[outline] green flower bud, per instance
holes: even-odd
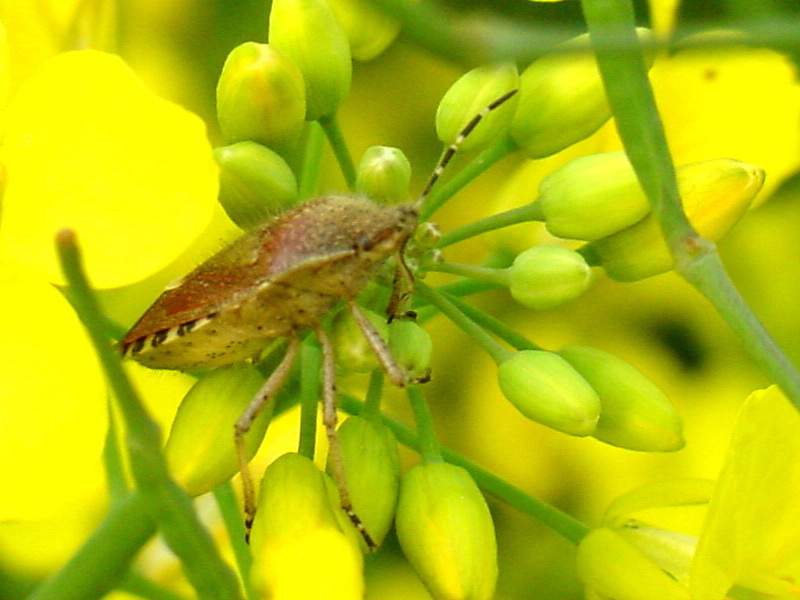
[[[538,203],[544,216],[545,225],[550,233],[561,238],[587,240],[599,239],[620,231],[643,219],[650,211],[649,203],[624,152],[620,151],[580,157],[571,161],[545,178],[540,185]]]
[[[334,114],[350,91],[352,64],[347,39],[326,0],[273,0],[270,15],[269,42],[279,49],[297,65],[302,73],[306,86],[306,120],[314,120]]]
[[[253,559],[250,582],[261,598],[332,598],[346,600],[363,600],[363,558],[356,532],[338,506],[338,494],[328,476],[320,471],[310,459],[297,454],[285,454],[266,468],[261,484],[258,502],[258,510],[251,534],[251,548]]]
[[[389,348],[394,358],[412,380],[425,380],[429,378],[432,353],[433,348],[432,339],[428,332],[412,319],[394,319],[389,325]]]
[[[366,530],[378,546],[381,544],[391,526],[397,504],[400,476],[400,460],[397,443],[393,433],[380,422],[359,416],[351,416],[342,423],[338,430],[338,436],[341,447],[347,485],[354,510],[362,521]]]
[[[506,271],[510,293],[515,300],[526,307],[536,310],[542,310],[558,306],[579,297],[588,287],[591,277],[591,269],[581,255],[565,248],[545,246],[540,246],[526,250],[517,256],[512,266]]]
[[[591,435],[594,431],[600,414],[600,401],[595,391],[568,362],[556,354],[538,350],[524,350],[515,353],[498,367],[498,379],[503,394],[527,418],[568,434],[579,436]]]
[[[689,221],[700,235],[711,240],[718,240],[733,226],[746,211],[764,183],[764,172],[760,168],[730,159],[715,159],[681,167],[677,173],[684,210]],[[650,214],[645,219],[613,235],[594,241],[588,246],[598,257],[609,276],[619,281],[634,281],[671,270],[674,266],[674,261],[654,216]]]
[[[356,183],[356,191],[378,202],[389,204],[398,203],[408,198],[411,174],[411,167],[409,161],[400,149],[384,146],[371,146],[363,155],[359,165]]]
[[[453,84],[443,97],[438,107],[436,117],[436,128],[439,139],[446,144],[452,144],[466,125],[492,102],[507,92],[519,88],[519,77],[516,66],[513,62],[477,67],[466,73]],[[512,119],[518,99],[514,96],[502,106],[485,116],[460,146],[460,151],[467,151],[474,148],[487,146],[506,131]]]
[[[263,384],[263,378],[252,366],[238,364],[213,370],[199,380],[186,395],[177,412],[165,448],[165,456],[173,476],[184,488],[188,494],[195,496],[208,492],[232,477],[240,470],[234,442],[233,425]],[[263,438],[271,416],[271,405],[257,419],[245,438],[245,447],[250,458],[255,454]]]
[[[397,535],[404,553],[435,600],[486,600],[493,598],[497,575],[496,543],[493,524],[487,505],[476,484],[465,470],[456,466],[441,462],[420,464],[407,471],[402,477],[396,521]]]
[[[249,140],[280,149],[290,147],[302,130],[306,109],[306,92],[302,74],[295,64],[273,46],[248,42],[235,47],[226,59],[217,87],[217,114],[223,136],[227,143]]]
[[[578,546],[577,557],[577,568],[579,576],[586,586],[598,598],[620,600],[689,600],[689,591],[648,558],[637,548],[626,540],[615,530],[603,527],[593,530],[582,539]]]
[[[674,579],[685,586],[689,586],[689,569],[698,541],[697,537],[654,527],[630,518],[623,526],[615,530],[620,536],[639,550],[648,558],[659,566]]]
[[[429,222],[425,222],[419,225],[414,235],[414,242],[420,247],[424,249],[434,249],[439,245],[442,235],[441,230],[437,224]]]
[[[363,0],[328,0],[348,40],[353,58],[360,61],[368,61],[374,59],[380,54],[393,42],[400,30],[400,21],[374,8],[367,2]]]
[[[293,204],[297,199],[298,195],[296,179],[291,169],[281,157],[270,149],[255,142],[246,141],[214,149],[214,156],[220,168],[220,182],[219,201],[232,221],[245,230],[251,229],[265,220],[272,214]]]
[[[611,116],[602,82],[593,53],[588,50],[576,51],[581,48],[588,48],[588,34],[584,34],[565,43],[552,54],[536,60],[521,75],[518,107],[511,125],[510,135],[530,158],[542,158],[553,154],[589,136],[602,126]],[[638,29],[639,36],[642,41],[650,40],[652,36],[647,29]],[[654,56],[648,52],[645,58],[651,66]]]
[[[350,371],[363,373],[371,371],[381,366],[379,361],[360,328],[351,313],[343,311],[338,314],[334,323],[332,331],[332,340],[337,356],[337,364]],[[386,318],[372,311],[362,308],[362,312],[375,328],[383,340],[389,340],[389,330]]]
[[[649,451],[673,451],[681,449],[684,444],[681,420],[662,391],[629,363],[611,354],[595,348],[579,346],[567,346],[558,353],[597,391],[601,404],[601,413],[593,436],[606,443],[634,450]]]

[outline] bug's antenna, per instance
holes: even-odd
[[[439,162],[433,171],[426,185],[420,195],[415,202],[415,206],[420,209],[443,172],[464,141],[479,123],[484,118],[516,94],[518,90],[514,89],[504,94],[492,102],[475,115],[458,134],[453,142],[445,150]]]

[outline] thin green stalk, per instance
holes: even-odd
[[[412,385],[406,390],[415,419],[417,432],[417,436],[419,443],[417,448],[420,453],[423,462],[427,463],[436,462],[440,462],[443,460],[441,447],[436,437],[431,414],[423,393],[420,387],[416,385]]]
[[[424,300],[433,305],[466,333],[477,341],[480,346],[489,354],[496,363],[500,364],[510,356],[511,352],[500,345],[482,328],[469,318],[444,296],[421,281],[416,281],[415,294]]]
[[[384,373],[382,369],[374,369],[371,373],[368,387],[365,399],[363,416],[369,416],[378,415],[380,411],[380,405],[382,396],[384,377]]]
[[[301,350],[301,376],[300,387],[301,415],[298,453],[313,460],[315,451],[317,424],[317,408],[320,396],[321,358],[321,351],[318,345],[312,338],[308,338],[303,344]]]
[[[107,434],[103,452],[103,461],[107,487],[111,501],[114,502],[124,497],[130,492],[122,459],[120,444],[117,432],[117,427],[116,420],[111,403],[109,401],[108,406],[109,421]]]
[[[426,265],[427,270],[437,272],[447,273],[477,280],[485,281],[497,284],[501,286],[506,286],[508,281],[507,275],[504,270],[472,265],[467,265],[445,262],[434,262]]]
[[[420,211],[420,221],[424,221],[460,190],[499,161],[518,149],[517,145],[506,135],[484,150],[450,179],[446,183],[434,188],[422,207]]]
[[[442,453],[446,462],[460,466],[468,471],[476,482],[482,489],[524,513],[529,515],[576,545],[589,532],[591,528],[570,516],[528,494],[466,458],[446,448],[442,448]],[[383,421],[395,434],[399,442],[406,446],[420,451],[420,437],[405,424],[391,417],[384,416]],[[344,394],[341,407],[353,414],[358,414],[363,404],[351,397]]]
[[[130,571],[118,588],[119,590],[139,597],[145,600],[187,600],[187,598],[162,587],[138,574]]]
[[[323,117],[318,121],[322,127],[327,137],[339,165],[347,186],[350,191],[355,190],[356,178],[356,168],[339,125],[336,113]]]
[[[324,142],[324,133],[318,122],[308,122],[305,127],[302,148],[302,156],[298,178],[298,196],[301,200],[311,198],[317,195],[317,191],[320,173],[321,160]]]
[[[74,232],[70,230],[62,230],[57,237],[57,250],[65,277],[71,289],[74,307],[88,332],[115,396],[126,426],[126,442],[132,474],[144,501],[145,510],[158,525],[167,543],[181,560],[186,574],[201,599],[239,600],[241,596],[235,576],[219,555],[211,537],[194,512],[191,499],[170,477],[161,449],[161,437],[159,428],[149,415],[122,368],[118,354],[108,341],[99,305],[86,280]]]
[[[443,234],[437,248],[441,249],[461,241],[492,231],[517,224],[534,221],[543,221],[544,217],[539,204],[534,201],[526,205],[484,218]]]
[[[541,348],[534,343],[512,329],[506,326],[503,322],[483,311],[475,307],[455,296],[440,291],[443,295],[457,307],[466,315],[482,327],[506,342],[517,350],[541,350]]]
[[[236,564],[243,586],[247,600],[258,600],[258,596],[254,591],[250,583],[250,572],[252,564],[252,555],[245,539],[245,530],[238,501],[231,482],[228,481],[214,489],[213,493],[219,510],[227,531],[229,540],[233,551]]]
[[[145,509],[145,503],[140,492],[133,492],[113,503],[102,521],[64,567],[45,581],[28,596],[27,600],[99,600],[118,585],[127,572],[132,561],[144,545],[156,533],[156,524]]]
[[[770,336],[730,280],[717,254],[715,243],[698,236],[684,214],[675,177],[674,168],[641,53],[634,51],[612,51],[605,49],[612,40],[630,48],[638,48],[633,9],[630,0],[583,0],[582,4],[593,44],[598,44],[597,60],[620,135],[630,160],[647,195],[676,262],[676,270],[714,305],[760,366],[784,391],[793,405],[800,411],[800,374]]]

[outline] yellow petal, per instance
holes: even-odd
[[[63,296],[45,281],[35,279],[8,260],[0,261],[0,312],[4,317],[0,322],[0,487],[0,521],[20,519],[44,519],[83,495],[88,487],[95,488],[100,470],[100,459],[107,426],[107,408],[105,384],[93,351],[82,326]]]
[[[89,50],[62,54],[48,61],[37,74],[26,81],[13,98],[5,117],[5,139],[0,159],[5,167],[7,180],[0,246],[52,281],[62,281],[51,241],[55,232],[62,227],[76,228],[83,247],[90,279],[98,287],[120,286],[137,281],[171,263],[209,224],[217,193],[217,171],[201,119],[151,93],[117,56]]]
[[[746,401],[739,414],[726,460],[710,505],[704,528],[692,566],[691,585],[693,597],[697,600],[717,600],[723,597],[731,585],[756,586],[765,593],[774,593],[776,588],[787,587],[792,578],[797,581],[800,553],[800,442],[800,414],[789,403],[776,386],[755,392]]]

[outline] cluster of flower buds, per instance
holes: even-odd
[[[498,367],[498,380],[503,394],[526,417],[560,431],[577,436],[593,436],[604,442],[629,449],[645,451],[674,451],[683,447],[682,425],[678,415],[661,390],[630,364],[611,354],[594,348],[568,345],[558,353],[541,350],[523,350],[512,354]]]

